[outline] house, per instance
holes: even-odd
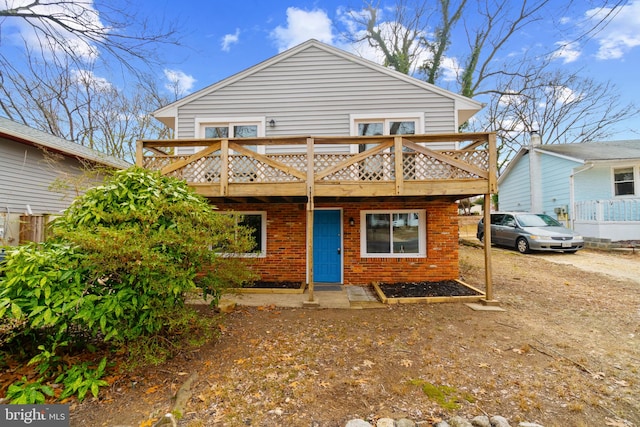
[[[495,189],[495,136],[490,133],[457,133],[459,127],[483,107],[480,103],[379,65],[318,41],[310,40],[156,111],[153,116],[175,130],[176,140],[138,141],[136,164],[184,179],[221,211],[241,214],[241,220],[255,228],[256,248],[251,255],[263,280],[308,283],[312,296],[314,283],[367,284],[372,282],[437,281],[459,278],[457,200],[469,196],[492,193]]]
[[[88,170],[93,169],[97,166],[109,168],[125,168],[131,166],[126,162],[13,121],[0,117],[0,246],[16,245],[25,240],[39,241],[43,239],[44,226],[48,215],[54,215],[65,209],[81,189],[80,177],[86,178]],[[97,173],[91,179],[101,181],[104,175]],[[64,189],[62,184],[68,184]]]
[[[595,243],[603,240],[613,242],[635,240],[640,240],[640,140],[635,140],[595,142],[555,145],[534,144],[521,149],[498,179],[500,209],[540,212],[550,214],[584,236],[586,240]]]

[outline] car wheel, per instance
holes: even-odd
[[[521,253],[525,254],[530,252],[530,248],[528,243],[526,239],[523,237],[521,237],[517,239],[516,244],[516,249]]]
[[[482,243],[484,243],[484,234],[480,234],[478,237],[478,240]]]

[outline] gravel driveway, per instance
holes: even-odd
[[[620,279],[631,280],[640,283],[640,251],[632,252],[628,251],[611,253],[599,251],[582,250],[574,254],[554,253],[549,253],[531,254],[531,256],[544,259],[550,262],[561,264],[571,265],[584,271],[603,274]]]

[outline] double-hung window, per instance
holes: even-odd
[[[360,115],[352,114],[350,118],[351,120],[351,133],[355,136],[397,135],[411,135],[424,133],[424,114],[420,113],[410,114],[405,115],[406,114],[388,114],[374,115],[368,114]],[[362,152],[373,147],[373,145],[367,144],[360,144],[358,151]]]
[[[265,117],[245,117],[243,118],[199,118],[195,120],[195,138],[249,138],[265,136]],[[193,154],[204,147],[177,147],[176,154],[182,155],[189,154]],[[255,146],[245,146],[254,151],[262,152],[264,146],[257,147]]]
[[[426,210],[416,209],[414,210],[396,210],[386,211],[378,210],[361,212],[361,257],[426,257]]]
[[[247,227],[251,230],[251,235],[254,245],[250,250],[242,254],[233,254],[235,255],[261,257],[266,257],[266,212],[262,211],[248,211],[246,212],[236,212],[228,213],[229,215],[233,215],[236,220],[236,224]]]
[[[614,182],[614,192],[615,196],[628,196],[635,195],[635,175],[633,167],[627,167],[623,168],[616,168],[613,170]]]

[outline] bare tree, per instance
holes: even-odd
[[[122,90],[103,78],[98,77],[91,69],[78,70],[71,67],[48,67],[28,62],[28,72],[6,75],[0,90],[0,98],[9,100],[11,109],[19,115],[21,121],[52,134],[119,158],[131,161],[135,156],[135,144],[137,139],[146,138],[158,139],[169,136],[167,129],[150,116],[150,112],[175,100],[164,94],[156,85],[156,79],[149,77],[138,82],[127,90]],[[21,96],[14,96],[18,91]]]
[[[428,48],[423,41],[428,28],[429,15],[433,12],[428,9],[429,1],[425,0],[417,0],[410,6],[406,0],[398,0],[394,8],[394,15],[391,20],[382,21],[379,3],[367,2],[363,11],[351,11],[350,15],[356,25],[356,31],[344,34],[346,39],[355,44],[362,42],[367,42],[369,46],[381,52],[383,56],[383,64],[408,75],[419,65],[418,61],[422,58]]]
[[[611,82],[599,83],[590,78],[582,77],[578,71],[571,73],[564,71],[550,71],[545,68],[530,66],[528,74],[521,76],[513,76],[499,80],[497,85],[501,90],[495,91],[487,108],[485,120],[488,125],[488,130],[497,132],[499,139],[499,170],[503,167],[528,139],[530,132],[535,131],[540,133],[543,144],[563,144],[602,140],[613,136],[613,125],[639,114],[640,110],[632,104],[624,104],[620,102],[617,89]]]
[[[5,3],[6,8],[0,10],[0,18],[3,18],[3,25],[12,24],[21,25],[26,31],[22,33],[26,43],[33,47],[39,47],[47,62],[55,62],[61,59],[64,65],[70,60],[82,64],[100,57],[108,57],[117,59],[119,64],[133,72],[138,70],[132,63],[132,58],[148,65],[157,59],[158,50],[162,45],[179,43],[177,27],[172,23],[162,23],[163,27],[157,27],[135,9],[135,3],[114,1],[99,3],[99,10],[93,6],[93,2],[74,0],[24,0]],[[36,52],[31,48],[32,55]]]
[[[4,3],[0,8],[0,30],[9,27],[22,37],[23,61],[17,61],[8,52],[14,47],[6,43],[0,44],[0,111],[9,118],[61,137],[124,159],[132,160],[136,138],[162,136],[163,129],[148,117],[148,113],[174,99],[168,99],[152,84],[148,74],[151,68],[162,63],[158,50],[168,44],[179,44],[177,28],[172,22],[155,26],[135,10],[135,4],[115,1],[99,3],[99,10],[90,2],[78,0],[24,0]],[[105,78],[99,76],[95,70],[106,76],[123,75],[129,87],[116,87]]]

